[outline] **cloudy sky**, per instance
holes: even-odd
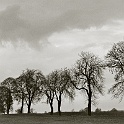
[[[0,0],[0,59],[1,57],[0,66],[0,81],[2,81],[8,77],[17,77],[23,70],[27,68],[34,69],[40,69],[45,75],[55,69],[66,67],[71,67],[79,57],[78,54],[82,51],[88,51],[92,52],[98,56],[103,59],[106,54],[111,48],[113,44],[124,39],[124,0],[10,0]],[[119,109],[123,109],[124,100],[120,104],[118,100],[112,100],[110,95],[106,93],[105,96],[100,96],[98,107],[104,110],[115,108]],[[62,111],[71,111],[72,109],[79,110],[86,107],[87,105],[81,93],[78,93],[76,97],[74,102],[69,102],[68,100],[64,100],[62,107]],[[113,75],[106,71],[105,74],[106,79],[105,80],[106,92],[111,86],[114,82]],[[34,106],[35,110],[39,112],[49,111],[49,106],[44,103],[39,103]],[[54,108],[57,108],[56,104]],[[92,107],[94,109],[97,107]]]

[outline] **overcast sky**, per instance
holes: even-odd
[[[40,69],[45,75],[54,70],[65,67],[71,67],[79,57],[78,54],[82,51],[88,51],[92,52],[98,56],[103,59],[106,54],[111,48],[113,44],[123,40],[124,36],[124,0],[10,0],[0,0],[0,61],[0,81],[2,81],[8,77],[17,77],[21,72],[27,68],[32,69]],[[100,97],[98,107],[103,109],[101,110],[106,110],[114,108],[120,109],[124,109],[123,105],[124,101],[119,104],[119,100],[112,100],[110,95],[106,93],[104,97]],[[73,103],[69,102],[68,100],[64,100],[62,107],[62,111],[69,111],[73,109],[78,110],[86,107],[87,105],[82,95],[79,92]],[[105,74],[105,82],[106,90],[111,87],[114,82],[113,75],[106,71]],[[49,105],[39,103],[38,105],[35,105],[35,110],[39,112],[49,111]],[[56,103],[54,108],[57,108]],[[94,110],[96,107],[93,107]]]

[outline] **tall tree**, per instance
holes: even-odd
[[[21,106],[20,113],[23,113],[24,99],[24,90],[25,90],[23,86],[24,86],[22,79],[19,77],[15,79],[11,77],[10,77],[6,79],[1,83],[2,86],[6,86],[9,90],[10,89],[12,95],[14,100],[18,101],[20,103],[21,101]]]
[[[88,52],[81,52],[80,57],[79,61],[78,59],[77,61],[74,68],[73,69],[73,82],[72,82],[76,89],[81,90],[83,91],[88,98],[88,115],[91,116],[91,105],[93,101],[94,101],[96,97],[97,99],[97,95],[98,93],[103,94],[103,73],[104,65],[102,61],[97,57],[93,54]]]
[[[4,113],[5,111],[8,115],[11,109],[12,109],[13,101],[10,89],[4,86],[0,86],[0,97],[1,107]]]
[[[0,113],[4,113],[5,115],[5,109],[4,102],[1,94],[0,96]]]
[[[61,114],[61,110],[62,96],[67,97],[72,100],[74,99],[75,94],[74,87],[71,82],[71,74],[69,69],[65,68],[66,69],[56,70],[52,72],[52,77],[53,81],[55,84],[55,93],[56,99],[58,103],[58,112],[60,116]]]
[[[17,79],[16,77],[16,86],[14,87],[16,87],[14,95],[15,100],[19,102],[17,103],[21,103],[20,113],[23,113],[24,104],[25,96],[26,98],[25,93],[25,85],[22,77],[20,75]]]
[[[22,92],[22,87],[23,87],[23,90],[24,99],[28,107],[28,113],[30,113],[31,108],[31,104],[40,100],[41,96],[43,92],[45,79],[44,75],[39,71],[37,70],[32,70],[28,69],[24,71],[23,72],[19,77],[21,80],[19,81],[21,81],[23,86],[22,86],[21,86],[20,92]]]
[[[53,115],[53,102],[55,94],[55,84],[53,80],[53,76],[51,72],[50,74],[46,76],[45,90],[45,94],[47,97],[47,103],[49,103],[51,110],[51,115]]]
[[[11,107],[12,109],[12,104],[15,96],[16,82],[16,80],[14,79],[15,78],[10,77],[6,78],[2,83],[1,81],[1,85],[2,91],[5,91],[5,94],[7,98],[6,101],[6,107],[7,113],[8,115]],[[10,98],[10,102],[9,100]]]
[[[120,101],[121,101],[124,95],[124,41],[120,41],[122,42],[119,42],[113,45],[112,49],[107,53],[106,58],[106,62],[107,66],[110,70],[112,73],[113,74],[114,72],[115,76],[114,78],[117,83],[116,83],[109,89],[109,93],[112,93],[115,98],[119,98],[120,96]]]
[[[3,86],[5,86],[10,90],[14,100],[18,101],[19,104],[21,101],[21,106],[20,113],[23,113],[24,99],[24,86],[23,88],[24,84],[23,86],[23,80],[22,82],[20,77],[15,79],[11,77],[10,77],[6,79],[0,84]]]

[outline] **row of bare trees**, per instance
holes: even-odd
[[[75,92],[73,91],[75,90],[72,83],[71,82],[71,77],[70,70],[66,68],[64,69],[56,70],[51,73],[45,77],[41,72],[41,71],[36,70],[32,70],[28,69],[24,71],[23,72],[20,76],[15,79],[10,77],[4,80],[1,84],[1,92],[2,90],[2,88],[6,88],[8,89],[8,93],[7,95],[3,94],[4,92],[4,91],[2,92],[1,93],[1,97],[6,97],[9,102],[10,103],[6,103],[7,107],[3,104],[7,101],[5,100],[1,101],[2,105],[5,109],[3,110],[6,110],[7,114],[9,114],[10,108],[12,105],[14,99],[20,103],[21,103],[21,107],[20,112],[23,113],[23,108],[26,103],[28,109],[28,113],[30,113],[32,103],[40,101],[43,96],[45,95],[47,98],[47,103],[51,104],[50,105],[51,110],[51,114],[53,114],[53,100],[56,99],[58,103],[58,111],[61,116],[61,106],[62,98],[63,96],[68,97],[71,99],[74,99]]]
[[[93,54],[88,52],[81,52],[79,60],[77,60],[74,66],[70,69],[66,68],[58,70],[52,71],[52,72],[45,76],[44,76],[42,72],[38,70],[33,70],[27,69],[24,71],[22,73],[19,77],[15,78],[10,77],[1,82],[0,89],[0,110],[7,113],[8,114],[12,107],[14,99],[15,100],[22,104],[21,105],[20,112],[23,113],[23,108],[26,103],[28,109],[28,113],[32,112],[31,111],[31,105],[36,102],[40,101],[43,97],[44,96],[46,96],[47,102],[50,106],[51,112],[52,115],[53,113],[53,104],[54,100],[57,100],[58,106],[58,112],[60,116],[61,114],[61,109],[62,99],[66,97],[70,99],[70,100],[74,100],[75,94],[75,89],[80,90],[82,90],[86,97],[87,97],[88,105],[88,115],[91,116],[91,104],[94,103],[99,93],[103,95],[104,91],[104,80],[103,73],[105,68],[108,67],[113,74],[115,71],[115,80],[117,83],[113,85],[111,89],[109,89],[109,92],[113,94],[114,97],[119,97],[119,96],[123,97],[124,93],[124,42],[119,42],[115,44],[114,44],[112,48],[108,53],[105,58],[105,62]]]

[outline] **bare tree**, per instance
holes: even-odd
[[[23,80],[22,76],[18,76],[20,77],[16,78],[16,87],[14,95],[16,101],[18,101],[18,103],[21,103],[20,113],[23,113],[24,104],[26,103],[24,103],[26,96],[25,92],[26,92],[25,86],[25,82]]]
[[[22,91],[23,96],[24,94],[24,99],[28,107],[28,113],[30,113],[31,105],[33,103],[39,101],[43,92],[42,92],[44,88],[45,77],[44,76],[40,71],[36,70],[31,70],[27,69],[26,71],[22,71],[24,72],[19,76],[20,80],[22,83],[20,89],[20,94]],[[23,87],[23,92],[22,90]]]
[[[11,109],[12,109],[13,101],[10,89],[5,86],[0,86],[0,96],[1,106],[4,113],[5,111],[8,115]]]
[[[49,103],[51,110],[51,115],[53,115],[53,102],[55,95],[55,90],[56,86],[55,88],[55,82],[53,80],[54,78],[52,73],[50,73],[50,74],[46,76],[45,90],[45,94],[47,97],[47,103]]]
[[[113,95],[113,97],[118,98],[120,97],[121,98],[120,101],[121,101],[124,95],[124,42],[122,41],[120,42],[119,42],[113,45],[112,49],[110,50],[106,56],[106,62],[107,66],[110,70],[112,73],[113,74],[114,72],[115,76],[114,78],[117,83],[112,86],[113,87],[109,89],[109,93],[112,93]]]
[[[88,98],[88,115],[91,116],[91,103],[95,101],[94,100],[98,97],[97,96],[98,93],[103,94],[103,72],[104,66],[103,61],[102,61],[97,57],[93,54],[86,52],[81,52],[80,57],[79,61],[78,59],[77,61],[74,68],[73,69],[73,82],[72,82],[76,89],[81,90],[83,91]]]
[[[2,98],[7,97],[5,101],[5,98],[4,101],[6,103],[6,107],[7,113],[8,115],[11,107],[12,108],[13,101],[15,97],[16,82],[16,80],[14,78],[10,77],[6,78],[2,83],[1,81],[1,90],[4,92],[3,95],[6,95]]]
[[[60,116],[61,114],[61,110],[62,96],[67,97],[72,100],[74,99],[75,94],[74,87],[71,82],[71,74],[69,69],[65,68],[66,69],[56,70],[52,72],[53,81],[55,84],[55,93],[56,99],[58,103],[58,112]]]
[[[3,86],[5,86],[10,90],[14,100],[18,101],[19,104],[21,101],[21,106],[20,113],[23,113],[24,99],[24,92],[25,88],[24,87],[24,83],[20,77],[19,77],[15,79],[11,77],[10,77],[6,79],[0,84]]]

